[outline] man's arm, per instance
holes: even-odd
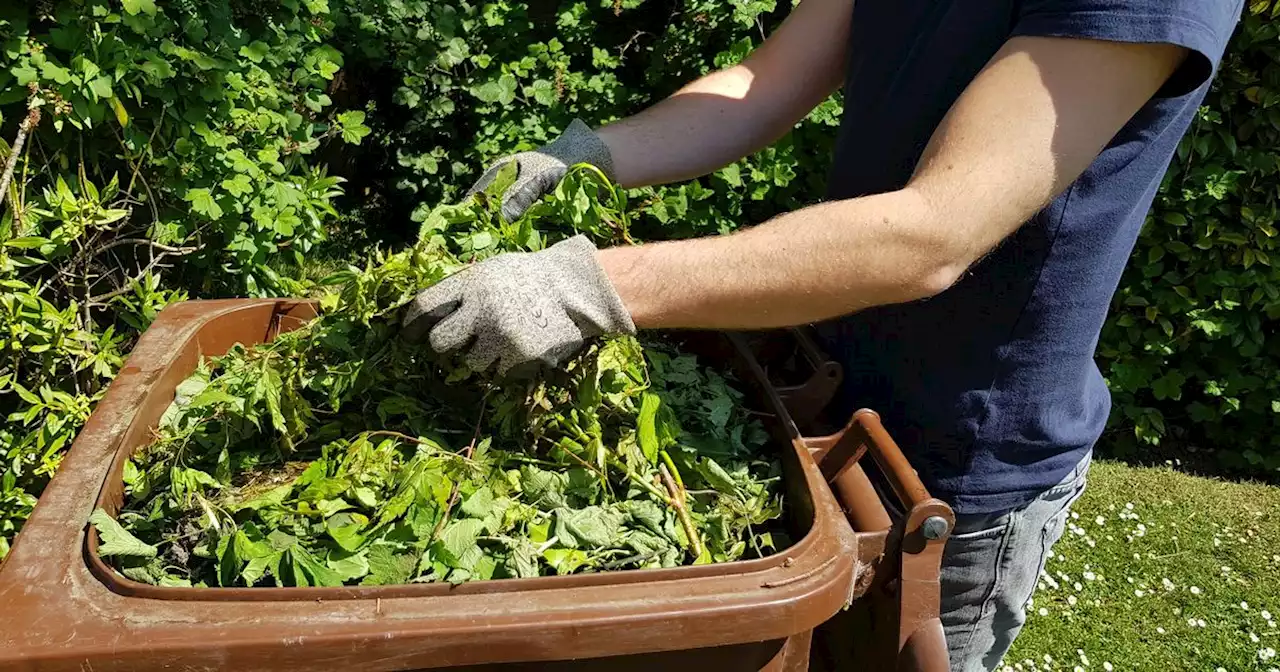
[[[1125,123],[1152,97],[1186,57],[1186,50],[1177,46],[1021,36],[1010,40],[968,87],[935,132],[909,184],[899,191],[812,206],[730,236],[606,249],[597,256],[638,328],[770,328],[816,322],[874,306],[923,299],[947,289],[974,263],[1075,181]]]
[[[775,142],[836,89],[843,79],[854,0],[803,0],[763,45],[751,53],[741,64],[707,75],[646,110],[597,131],[609,149],[617,179],[626,188],[674,182],[705,175]]]

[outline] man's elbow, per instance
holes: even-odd
[[[968,264],[956,264],[941,263],[930,265],[922,269],[913,285],[914,299],[921,299],[931,298],[944,292],[956,284],[963,276],[968,268]]]
[[[899,233],[903,263],[899,268],[901,288],[906,301],[927,299],[942,293],[955,285],[981,255],[971,235],[972,230],[949,208],[910,188],[895,193],[902,198],[903,212],[910,213],[900,222]]]

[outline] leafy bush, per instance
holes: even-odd
[[[269,9],[250,2],[188,1],[160,7],[150,0],[7,3],[0,11],[0,122],[4,137],[24,140],[20,156],[0,141],[0,153],[14,170],[0,219],[0,384],[0,459],[5,466],[0,488],[0,555],[44,484],[138,333],[166,303],[192,296],[288,291],[265,262],[282,254],[301,258],[323,238],[338,184],[310,156],[333,137],[356,143],[368,132],[359,110],[330,115],[327,89],[343,57],[327,42],[332,26],[323,0],[276,3]]]

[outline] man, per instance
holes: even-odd
[[[943,617],[953,670],[994,670],[1017,634],[1048,549],[1060,537],[1069,505],[1081,494],[1092,448],[1109,414],[1109,394],[1092,357],[1110,300],[1169,161],[1195,115],[1241,10],[1241,0],[857,0],[803,0],[772,37],[740,65],[708,75],[645,111],[595,131],[577,121],[556,141],[538,151],[515,155],[519,179],[504,196],[503,215],[512,219],[555,186],[570,164],[590,161],[626,187],[674,182],[706,174],[776,141],[841,84],[846,106],[826,201],[727,236],[599,250],[579,237],[537,253],[505,255],[478,265],[422,293],[406,318],[406,337],[425,338],[440,351],[466,347],[472,366],[508,368],[532,360],[558,362],[595,334],[677,328],[750,329],[817,323],[847,370],[847,402],[877,409],[933,493],[953,505],[959,517],[943,565]]]

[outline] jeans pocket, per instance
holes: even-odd
[[[1060,540],[1065,531],[1071,508],[1083,494],[1085,487],[1084,479],[1080,478],[1069,488],[1064,488],[1051,496],[1047,495],[1043,503],[1051,507],[1057,507],[1045,521],[1042,527],[1039,554],[1036,573],[1037,577],[1045,571],[1052,547]],[[1025,610],[1033,595],[1034,589],[1028,593],[1021,608]]]
[[[1006,532],[1010,523],[1011,515],[1006,513],[998,514],[956,514],[955,525],[952,533],[949,537],[949,541],[961,542],[997,538]]]

